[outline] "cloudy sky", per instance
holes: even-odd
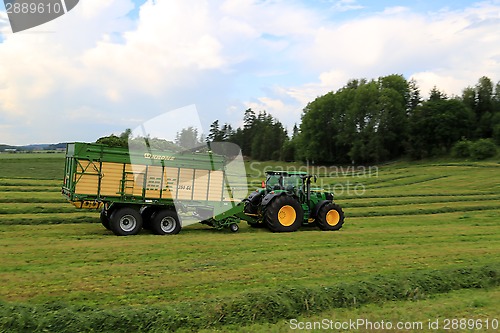
[[[431,1],[291,0],[81,0],[73,10],[51,22],[23,32],[12,33],[2,2],[0,6],[0,143],[14,144],[49,143],[68,141],[93,141],[99,137],[132,128],[168,111],[195,104],[205,130],[214,119],[240,126],[244,110],[250,107],[256,111],[266,110],[290,127],[299,122],[303,107],[317,96],[342,87],[351,78],[371,78],[396,73],[416,79],[424,95],[435,85],[450,95],[459,94],[464,87],[476,84],[479,77],[486,75],[496,82],[500,79],[500,1],[435,0]]]

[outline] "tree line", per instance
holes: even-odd
[[[475,86],[464,88],[462,96],[449,97],[434,86],[427,99],[423,99],[415,81],[406,79],[401,75],[390,75],[371,80],[361,79],[350,80],[345,86],[334,92],[330,92],[313,100],[304,108],[299,126],[295,125],[292,133],[288,134],[282,123],[263,110],[257,114],[251,109],[245,110],[242,127],[235,130],[228,124],[220,125],[218,119],[212,123],[207,141],[232,141],[240,146],[244,155],[257,160],[292,160],[313,161],[317,163],[377,163],[396,159],[407,156],[416,159],[445,155],[450,153],[455,146],[461,146],[459,154],[465,158],[464,145],[477,140],[482,144],[481,149],[491,150],[492,154],[497,153],[493,140],[500,145],[500,82],[495,84],[487,77],[482,77]]]
[[[256,112],[250,108],[243,112],[243,126],[235,129],[228,123],[221,124],[218,119],[212,123],[207,137],[202,137],[194,127],[187,128],[178,133],[174,143],[152,137],[149,141],[152,148],[175,150],[189,149],[207,142],[231,142],[240,146],[244,156],[256,160],[308,161],[316,163],[356,164],[385,162],[403,157],[418,159],[446,155],[451,152],[458,157],[475,157],[482,158],[492,156],[496,153],[495,141],[500,146],[500,82],[494,84],[490,78],[484,76],[479,79],[476,85],[465,88],[461,96],[448,96],[436,87],[431,90],[428,98],[424,99],[415,81],[406,79],[401,75],[394,74],[373,79],[353,79],[336,91],[332,91],[309,102],[303,110],[300,123],[289,133],[281,122],[266,111]],[[127,129],[118,136],[113,135],[101,138],[97,141],[108,145],[127,147],[130,140],[131,130]],[[143,144],[143,140],[137,140],[137,144]]]

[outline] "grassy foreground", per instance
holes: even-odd
[[[340,306],[343,319],[361,313],[374,319],[393,310],[395,301],[410,312],[399,315],[400,319],[428,320],[418,306],[438,308],[448,292],[465,288],[475,288],[450,294],[453,299],[479,299],[474,316],[500,316],[495,303],[480,301],[498,295],[500,244],[500,175],[500,164],[494,161],[477,163],[443,161],[417,164],[397,163],[370,170],[310,167],[311,171],[319,175],[319,185],[336,191],[338,203],[343,206],[347,217],[344,227],[340,232],[324,232],[311,228],[288,234],[276,234],[242,225],[239,233],[235,234],[195,225],[187,227],[176,237],[159,237],[145,232],[133,237],[116,237],[102,227],[96,212],[78,211],[64,201],[58,193],[63,164],[62,156],[0,155],[0,246],[2,253],[0,264],[0,331],[74,331],[107,330],[126,331],[131,328],[141,331],[188,330],[207,329],[245,331],[239,324],[250,325],[248,331],[288,331],[291,318],[316,318],[337,316]],[[262,170],[269,164],[255,163],[248,166],[251,188],[259,184]],[[465,314],[457,309],[438,312],[448,316]],[[35,162],[49,171],[39,174],[32,168]],[[386,302],[381,308],[370,304]],[[277,168],[283,165],[271,164],[269,168]]]
[[[443,294],[436,294],[424,300],[402,301],[392,301],[381,304],[370,304],[363,306],[351,308],[337,308],[312,315],[280,320],[275,323],[257,323],[246,326],[236,325],[227,325],[222,328],[201,329],[201,333],[221,332],[232,333],[251,333],[256,332],[279,333],[288,333],[300,331],[300,327],[304,327],[303,331],[316,333],[337,331],[357,333],[370,332],[426,332],[430,331],[445,332],[498,332],[497,322],[500,305],[500,287],[485,290],[475,289],[464,289]],[[396,329],[391,330],[373,329],[374,325],[380,324],[382,320],[387,328],[389,323]],[[454,323],[460,324],[460,320],[466,319],[465,328],[453,328]],[[396,325],[402,325],[403,329],[398,330]],[[335,329],[336,325],[347,329]],[[186,329],[182,329],[178,332],[190,332]],[[304,329],[308,326],[313,328],[309,330]]]

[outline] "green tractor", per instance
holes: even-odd
[[[313,178],[316,182],[316,177],[303,172],[270,171],[266,173],[267,177],[263,188],[252,193],[244,202],[244,213],[254,218],[247,221],[251,227],[261,227],[265,226],[273,232],[293,232],[303,225],[317,225],[320,229],[328,231],[340,230],[344,222],[344,214],[340,206],[333,202],[333,194],[318,188],[311,188],[311,182]]]

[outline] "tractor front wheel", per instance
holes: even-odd
[[[302,208],[298,201],[292,197],[286,195],[282,195],[274,199],[268,206],[265,213],[265,217],[266,223],[269,229],[274,232],[292,232],[297,230],[301,225],[303,221],[304,213]]]
[[[320,210],[318,214],[318,225],[320,229],[327,231],[332,231],[339,230],[342,226],[344,222],[344,214],[342,209],[339,205],[331,203],[327,203]]]

